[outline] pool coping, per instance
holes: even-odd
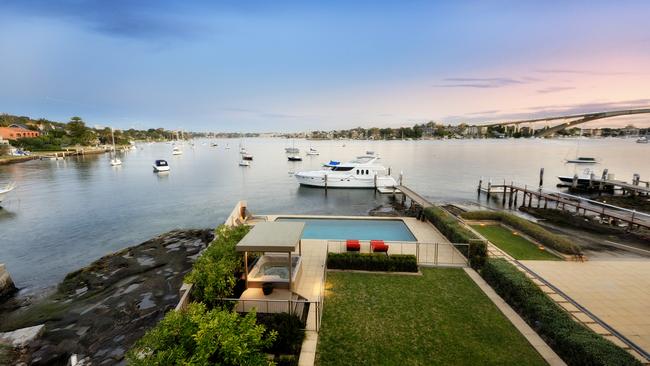
[[[408,231],[415,240],[384,240],[387,242],[393,242],[416,243],[421,242],[409,225],[408,221],[406,219],[418,220],[413,217],[401,216],[393,217],[359,215],[353,216],[329,215],[301,215],[299,214],[295,215],[289,214],[283,215],[259,215],[269,221],[274,221],[285,218],[294,219],[318,219],[341,220],[354,220],[391,221],[401,221],[405,226]],[[321,238],[304,238],[308,239],[334,241],[338,240],[340,241],[346,239],[335,239],[329,238],[325,239]],[[361,239],[359,240],[368,241],[372,239]]]

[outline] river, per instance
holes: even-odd
[[[110,167],[108,155],[73,157],[56,161],[33,161],[0,167],[0,185],[10,181],[16,182],[18,188],[7,197],[0,210],[0,263],[5,263],[18,287],[36,290],[54,285],[67,273],[77,269],[110,252],[142,242],[158,234],[177,228],[195,228],[214,227],[225,219],[238,200],[247,200],[253,213],[363,214],[387,201],[387,197],[375,194],[372,190],[330,190],[326,196],[321,189],[299,187],[290,173],[303,169],[316,169],[331,159],[346,161],[371,149],[380,155],[382,164],[392,168],[394,177],[403,172],[403,183],[435,202],[476,202],[476,188],[480,178],[537,185],[541,166],[545,168],[545,187],[554,188],[559,174],[573,175],[577,168],[564,163],[564,159],[579,155],[599,157],[602,162],[594,167],[599,172],[606,167],[620,179],[631,180],[633,173],[639,173],[643,179],[650,178],[650,145],[637,144],[631,139],[532,139],[416,141],[298,141],[294,142],[303,152],[311,146],[319,150],[321,156],[304,156],[303,162],[288,162],[284,150],[292,142],[282,139],[251,138],[242,141],[254,158],[250,167],[238,167],[240,140],[196,140],[194,148],[187,142],[183,147],[184,155],[172,156],[170,143],[140,144],[138,149],[121,154],[122,167]],[[153,174],[151,166],[154,159],[167,159],[172,171],[165,175]],[[214,141],[219,147],[210,147]]]

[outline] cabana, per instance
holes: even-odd
[[[301,239],[305,225],[301,222],[259,222],[250,231],[236,246],[236,251],[244,253],[246,287],[261,287],[263,283],[271,283],[276,287],[287,287],[291,292],[296,275],[300,268],[302,250],[301,245]],[[248,252],[260,252],[264,254],[249,272],[248,257]],[[292,254],[297,249],[299,255],[292,258]],[[284,260],[284,252],[287,256],[287,261]],[[285,272],[284,268],[288,269],[288,277]]]

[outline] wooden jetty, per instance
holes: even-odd
[[[423,208],[427,208],[432,206],[432,204],[427,200],[423,197],[414,191],[407,187],[402,185],[398,185],[396,188],[412,201],[414,203],[422,207]]]
[[[527,186],[519,186],[512,183],[508,184],[505,183],[501,184],[496,184],[488,183],[487,189],[483,188],[479,182],[478,194],[486,193],[488,198],[494,194],[500,194],[503,206],[513,207],[517,207],[519,196],[521,196],[521,207],[553,208],[554,209],[569,210],[585,216],[589,214],[600,217],[601,221],[611,222],[621,222],[627,224],[629,229],[642,227],[650,230],[650,215],[627,209],[559,192],[549,191],[545,190],[540,187],[536,188],[530,188]],[[610,179],[609,183],[614,183]]]

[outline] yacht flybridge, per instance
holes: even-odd
[[[387,173],[387,169],[383,166],[375,162],[379,159],[375,156],[361,156],[352,161],[335,165],[328,165],[324,170],[296,172],[295,176],[299,184],[306,186],[336,188],[364,188],[387,187],[393,187],[397,185],[396,180]]]

